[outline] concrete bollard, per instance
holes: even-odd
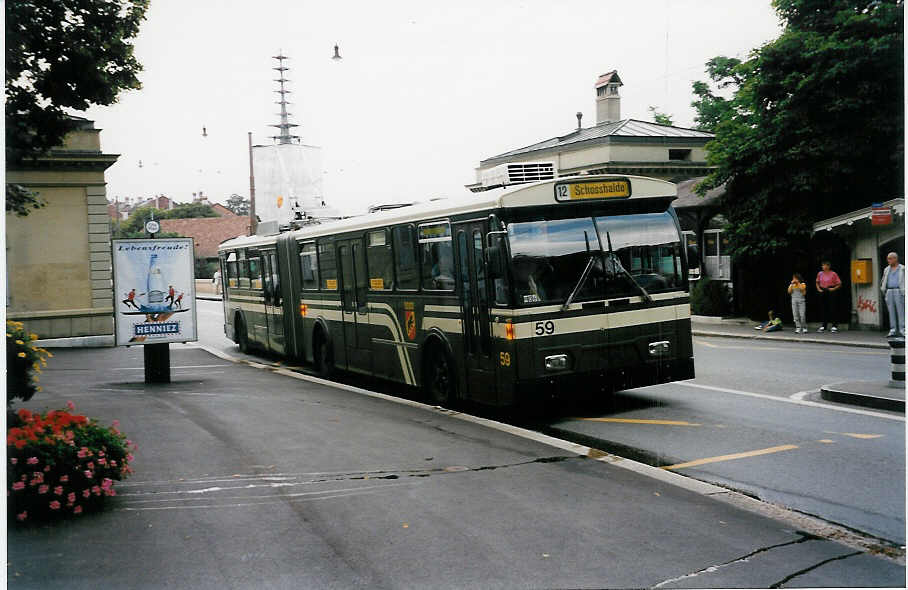
[[[905,342],[904,338],[889,338],[888,341],[890,347],[891,365],[891,378],[889,382],[890,387],[904,388],[906,383],[905,380]]]

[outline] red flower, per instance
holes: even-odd
[[[61,505],[59,501],[54,500],[49,503],[49,507],[53,510],[55,510],[59,509]]]

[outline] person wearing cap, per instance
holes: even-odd
[[[898,254],[891,251],[887,256],[888,263],[883,272],[880,287],[884,297],[889,315],[890,330],[888,336],[905,336],[905,266],[900,264]]]

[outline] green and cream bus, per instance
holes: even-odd
[[[491,405],[513,405],[532,392],[616,390],[694,377],[688,285],[688,264],[678,220],[670,205],[676,194],[675,184],[641,176],[580,176],[496,188],[457,199],[444,199],[383,210],[267,236],[237,237],[219,247],[224,287],[225,334],[245,351],[253,347],[313,364],[323,376],[342,369],[423,388],[433,403],[446,406],[464,398]]]

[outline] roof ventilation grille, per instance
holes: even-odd
[[[555,179],[555,167],[554,162],[523,162],[521,163],[509,163],[496,166],[481,173],[481,184],[484,189],[547,180]]]

